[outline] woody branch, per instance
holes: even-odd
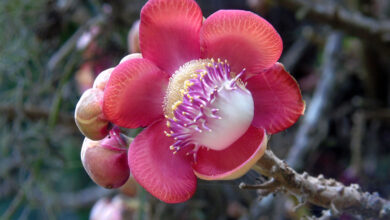
[[[303,198],[308,202],[331,210],[336,214],[347,213],[380,219],[390,219],[390,201],[383,199],[376,193],[363,192],[358,184],[352,184],[347,186],[333,179],[327,179],[320,175],[316,177],[311,176],[306,173],[300,174],[286,164],[287,163],[278,158],[271,150],[266,150],[264,155],[257,163],[256,170],[270,179],[264,183],[257,185],[248,185],[244,183],[240,183],[240,188],[247,189],[258,189],[260,194],[266,194],[281,191],[285,191],[295,196]]]

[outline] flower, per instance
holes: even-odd
[[[171,203],[183,202],[190,198],[196,190],[197,177],[206,180],[232,179],[240,177],[249,170],[264,153],[267,143],[267,135],[279,132],[293,125],[303,113],[305,106],[297,83],[281,64],[277,63],[282,51],[282,40],[271,24],[252,12],[237,10],[219,10],[204,20],[199,6],[192,0],[149,0],[142,9],[139,34],[142,57],[126,60],[115,67],[104,90],[103,111],[105,118],[116,125],[129,128],[146,127],[134,140],[129,147],[128,158],[130,169],[137,182],[153,195],[164,202]]]

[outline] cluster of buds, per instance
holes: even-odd
[[[83,93],[78,102],[75,111],[75,122],[81,132],[85,137],[82,145],[81,154],[81,160],[84,168],[92,180],[97,184],[106,188],[120,188],[123,193],[132,196],[136,193],[136,185],[134,180],[131,176],[128,164],[127,152],[132,139],[121,132],[120,128],[109,121],[105,118],[102,110],[104,90],[114,68],[110,68],[101,72],[95,80],[92,88],[88,89]],[[133,56],[138,57],[138,53],[132,56],[124,58],[121,62],[132,58]]]

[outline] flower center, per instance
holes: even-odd
[[[165,133],[168,137],[174,137],[175,143],[169,148],[175,152],[187,146],[194,146],[193,154],[202,146],[215,150],[224,150],[245,133],[252,121],[254,112],[254,104],[251,94],[239,78],[245,71],[245,69],[237,75],[231,72],[229,64],[225,62],[204,59],[202,60],[195,60],[188,62],[179,68],[171,78],[169,84],[165,100],[164,110],[168,129]]]

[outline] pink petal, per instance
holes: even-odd
[[[162,108],[165,91],[167,87],[169,79],[168,75],[157,67],[149,60],[138,58],[134,58],[118,65],[113,71],[104,91],[103,108],[103,113],[108,120],[121,127],[134,128],[148,125],[163,115],[163,108]]]
[[[192,170],[190,163],[191,157],[180,151],[175,154],[168,148],[173,143],[173,139],[166,137],[163,130],[166,129],[165,121],[162,120],[154,123],[140,133],[134,140],[130,146],[129,151],[129,166],[136,181],[154,196],[163,201],[169,203],[177,203],[186,201],[193,195],[196,189],[196,178]]]
[[[226,60],[230,63],[233,71],[237,73],[246,68],[248,74],[256,74],[267,68],[271,67],[280,57],[283,47],[282,41],[279,35],[270,23],[259,16],[251,12],[239,10],[220,10],[213,14],[205,20],[200,33],[200,37],[202,52],[201,58],[210,58]]]
[[[156,65],[170,74],[173,74],[180,66],[188,61],[199,58],[200,54],[199,33],[201,25],[203,19],[201,10],[194,0],[149,0],[143,8],[141,12],[140,37],[140,44],[142,55],[147,59],[153,61]]]
[[[267,145],[267,137],[263,129],[258,129],[252,126],[251,126],[242,137],[226,149],[221,151],[209,150],[202,148],[197,152],[197,162],[192,166],[197,177],[207,180],[226,180],[238,178],[246,173],[257,161],[264,153]]]
[[[272,68],[248,80],[247,88],[252,94],[255,106],[254,113],[254,117],[252,125],[259,128],[264,128],[269,133],[273,134],[283,130],[293,125],[304,112],[305,106],[299,87],[295,79],[286,71],[281,63],[276,63]]]

